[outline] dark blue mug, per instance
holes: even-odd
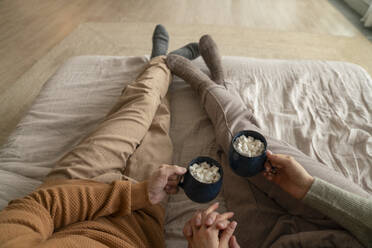
[[[211,158],[207,157],[198,157],[192,160],[188,165],[187,170],[180,182],[179,185],[184,191],[188,198],[195,202],[201,203],[205,203],[211,201],[216,198],[220,191],[222,185],[223,177],[223,171],[222,167],[218,162]],[[190,172],[189,167],[195,163],[200,164],[203,162],[206,162],[212,166],[213,164],[219,168],[220,178],[217,182],[213,183],[203,183],[199,181],[192,176]]]
[[[230,145],[229,156],[229,162],[230,166],[235,173],[240,176],[245,177],[250,177],[255,175],[259,173],[264,170],[264,165],[267,159],[266,153],[267,147],[267,142],[264,136],[259,133],[255,131],[249,130],[244,130],[237,133],[232,140]],[[235,149],[233,145],[237,138],[241,136],[241,135],[250,136],[263,142],[264,144],[264,152],[259,156],[253,157],[249,157],[242,155],[237,151]]]

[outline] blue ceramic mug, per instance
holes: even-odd
[[[266,153],[267,147],[267,142],[264,136],[259,133],[255,131],[249,130],[244,130],[237,133],[232,140],[230,145],[229,156],[229,162],[230,166],[235,173],[240,176],[245,177],[250,177],[255,175],[259,173],[264,170],[264,165],[267,159]],[[264,143],[264,152],[259,156],[253,157],[249,157],[242,155],[237,151],[235,149],[233,145],[237,138],[241,136],[241,135],[250,136],[254,138],[259,140]]]
[[[205,203],[211,201],[216,198],[220,191],[222,185],[223,177],[223,171],[222,167],[218,162],[211,158],[207,157],[198,157],[192,160],[188,165],[187,170],[180,182],[179,185],[184,191],[188,198],[195,202],[201,203]],[[192,176],[190,172],[189,167],[195,163],[199,164],[203,162],[207,162],[208,164],[217,166],[219,168],[220,178],[217,182],[213,183],[203,183],[199,181]]]

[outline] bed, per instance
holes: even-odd
[[[372,109],[372,79],[364,69],[357,65],[343,62],[317,61],[270,60],[241,57],[224,57],[223,62],[227,75],[226,79],[230,83],[229,90],[237,91],[246,106],[252,109],[261,128],[273,136],[298,147],[301,151],[326,165],[337,173],[341,173],[351,182],[363,188],[368,195],[372,195]],[[69,59],[45,84],[39,95],[0,151],[0,209],[4,208],[9,200],[26,195],[39,185],[45,176],[58,160],[94,128],[104,117],[117,100],[123,88],[139,74],[148,60],[148,56],[130,57],[92,56],[82,56]],[[218,148],[216,144],[212,125],[199,103],[198,97],[188,84],[175,76],[168,92],[171,102],[171,136],[174,146],[173,163],[184,166],[195,157],[202,155],[218,158]],[[181,192],[169,198],[166,217],[166,239],[167,247],[187,247],[187,243],[182,237],[182,226],[195,210],[207,206],[192,202]],[[216,200],[222,202],[220,212],[226,209],[224,193],[222,191]],[[207,71],[204,62],[199,58],[193,62],[203,70]],[[260,244],[265,243],[264,233]],[[361,246],[356,240],[354,247]],[[243,241],[249,243],[249,238]]]

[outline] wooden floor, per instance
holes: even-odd
[[[68,56],[86,54],[117,55],[142,55],[151,50],[151,32],[155,23],[164,23],[169,27],[171,36],[171,46],[183,44],[190,39],[196,39],[206,32],[210,32],[221,44],[224,55],[256,56],[262,58],[317,59],[328,59],[355,62],[372,71],[372,66],[369,60],[372,53],[360,32],[326,0],[145,0],[0,0],[0,146],[33,101],[45,81]],[[116,46],[109,47],[105,44],[87,44],[103,33],[111,37]],[[112,32],[126,32],[117,34]],[[80,24],[84,25],[77,29]]]
[[[1,0],[0,8],[0,92],[4,91],[37,61],[81,23],[86,22],[146,22],[188,24],[207,24],[250,27],[261,29],[292,31],[352,36],[361,34],[326,0],[228,0],[224,1],[206,0],[190,0],[186,1],[176,0],[74,0]]]

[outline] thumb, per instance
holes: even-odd
[[[177,175],[181,175],[185,174],[187,170],[186,168],[175,165],[171,167],[170,167],[169,171],[169,175],[175,174]]]
[[[274,154],[270,151],[268,150],[266,153],[268,160],[272,162],[273,163],[275,167],[282,168],[287,165],[289,161],[289,157],[281,154]]]
[[[237,222],[236,221],[232,221],[228,226],[222,233],[220,237],[220,243],[222,246],[223,247],[228,247],[229,241],[233,234],[236,228],[237,224]]]

